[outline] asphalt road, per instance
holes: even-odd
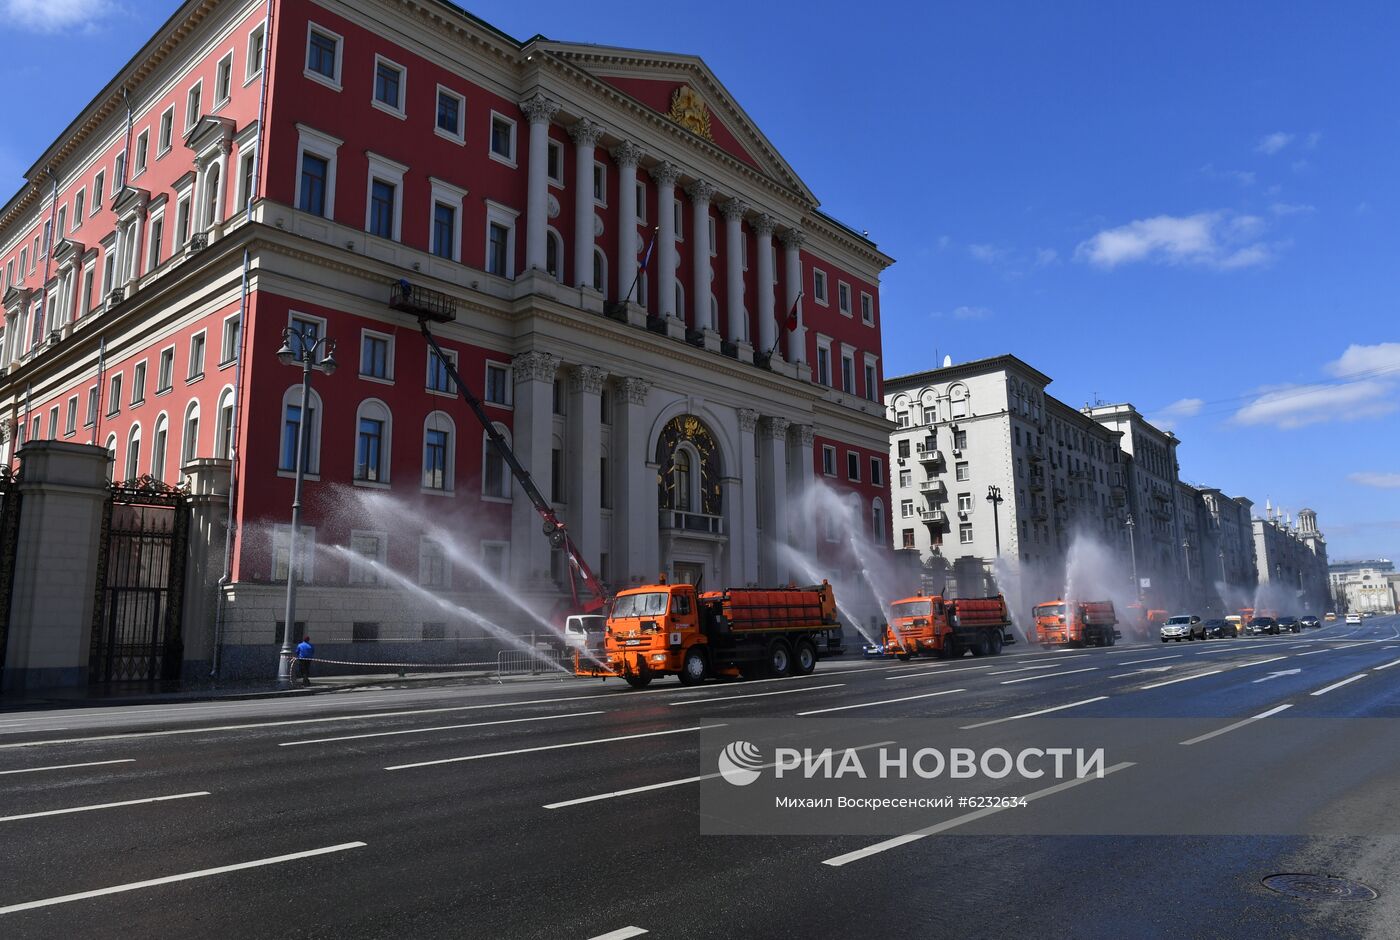
[[[699,727],[781,718],[799,738],[805,723],[838,719],[856,733],[939,719],[963,721],[969,742],[1029,727],[1030,714],[1193,719],[1212,736],[1189,749],[1228,768],[1196,788],[1163,787],[1162,800],[1206,799],[1235,772],[1264,799],[1305,798],[1325,807],[1348,797],[1322,743],[1272,744],[1300,718],[1400,718],[1400,619],[1375,618],[1358,627],[1335,624],[1293,636],[1055,651],[1009,647],[1001,657],[953,662],[826,660],[807,678],[681,686],[662,680],[642,692],[582,679],[342,692],[300,699],[84,709],[0,715],[0,937],[625,937],[1250,936],[1400,936],[1400,839],[1378,831],[1347,837],[1230,835],[981,835],[956,809],[929,813],[945,830],[925,837],[701,835]],[[1139,800],[1173,769],[1143,762],[1083,786],[1051,793],[1014,812],[1050,815],[1083,808],[1107,793]],[[1370,901],[1302,900],[1272,891],[1261,880],[1285,872],[1318,873],[1364,882],[1380,895]],[[1400,819],[1400,792],[1359,794],[1378,819]],[[1400,772],[1400,750],[1377,749],[1376,762]],[[1275,761],[1251,752],[1263,742],[1280,750]],[[1231,754],[1253,754],[1232,772]]]

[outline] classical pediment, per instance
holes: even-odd
[[[115,194],[111,206],[112,211],[120,218],[125,216],[132,212],[139,212],[145,209],[151,198],[150,192],[144,188],[129,186],[124,187]]]
[[[794,190],[814,206],[816,198],[703,61],[697,57],[648,51],[547,41],[540,41],[540,47],[601,81],[619,93],[639,103],[785,187]]]

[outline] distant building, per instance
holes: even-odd
[[[1346,584],[1352,574],[1368,570],[1385,575],[1395,573],[1394,563],[1389,559],[1369,559],[1367,560],[1332,562],[1328,566],[1328,574],[1335,611],[1346,611]]]
[[[1296,526],[1281,513],[1270,508],[1266,512],[1267,518],[1252,520],[1256,564],[1259,580],[1258,605],[1273,608],[1293,604],[1293,609],[1279,612],[1296,614],[1311,613],[1328,606],[1331,598],[1325,540],[1317,527],[1317,514],[1308,508],[1299,511]]]
[[[1187,515],[1193,522],[1185,533],[1183,555],[1189,565],[1190,583],[1196,587],[1195,599],[1210,608],[1229,611],[1252,605],[1258,578],[1255,563],[1251,517],[1252,501],[1244,497],[1229,497],[1218,489],[1181,484],[1178,490],[1179,505],[1189,504],[1193,511]]]
[[[1400,574],[1395,574],[1393,562],[1382,559],[1374,561],[1347,563],[1329,566],[1329,577],[1332,581],[1338,610],[1349,612],[1370,612],[1378,614],[1393,614],[1400,611]]]

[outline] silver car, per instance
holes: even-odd
[[[1160,638],[1164,643],[1170,640],[1191,640],[1198,634],[1205,640],[1205,630],[1200,617],[1195,615],[1177,615],[1169,618],[1165,621],[1160,629]]]

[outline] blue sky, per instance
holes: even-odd
[[[870,234],[895,259],[882,288],[887,374],[927,369],[946,353],[958,361],[1011,352],[1055,378],[1050,392],[1070,403],[1129,400],[1179,433],[1183,478],[1292,509],[1316,508],[1334,558],[1396,554],[1400,544],[1400,232],[1393,220],[1400,207],[1400,111],[1395,102],[1400,6],[1392,3],[976,3],[710,3],[503,1],[468,6],[506,33],[695,53],[703,57],[834,216]],[[168,15],[174,4],[145,0],[0,0],[3,87],[12,89],[0,133],[0,180],[12,181]],[[33,97],[12,92],[26,84],[43,91]]]

